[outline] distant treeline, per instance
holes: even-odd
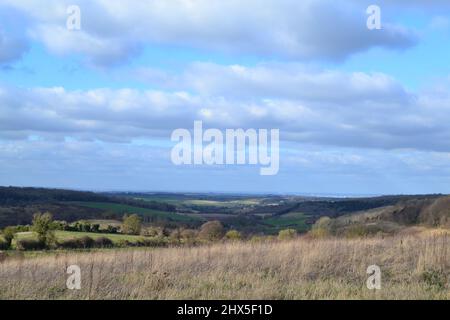
[[[0,206],[18,206],[36,204],[46,204],[58,202],[106,202],[130,205],[150,209],[164,211],[174,212],[176,208],[173,205],[161,202],[153,201],[146,201],[116,196],[111,196],[85,191],[79,191],[59,189],[34,188],[28,187],[24,188],[16,187],[0,187]]]
[[[8,226],[30,224],[33,216],[36,212],[44,212],[48,211],[53,213],[56,219],[70,222],[82,219],[121,219],[122,215],[107,210],[87,207],[80,205],[79,202],[100,202],[120,204],[161,211],[176,212],[175,206],[163,202],[138,200],[117,196],[113,196],[91,192],[58,189],[7,187],[0,187],[0,228]],[[145,217],[145,223],[150,218]]]
[[[35,188],[27,187],[23,188],[17,187],[0,187],[0,206],[13,206],[45,203],[71,201],[85,201],[106,202],[110,201],[110,197],[105,196],[91,192],[56,189]]]

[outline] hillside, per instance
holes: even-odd
[[[111,219],[120,220],[124,214],[135,213],[140,215],[144,223],[168,228],[189,227],[196,228],[207,220],[219,220],[229,229],[236,229],[247,235],[254,234],[277,234],[280,230],[290,228],[302,233],[308,231],[317,220],[325,216],[333,218],[333,228],[339,233],[344,230],[368,226],[371,232],[396,230],[403,225],[424,224],[430,226],[447,225],[450,208],[450,198],[442,195],[411,195],[356,198],[337,198],[271,195],[253,195],[162,193],[99,193],[83,191],[35,188],[0,187],[0,228],[11,225],[25,225],[31,223],[32,217],[36,212],[51,212],[56,220],[72,222],[84,219]]]
[[[385,234],[390,234],[399,232],[413,226],[422,226],[436,228],[450,228],[450,196],[413,199],[400,201],[394,205],[391,205],[345,215],[326,221],[324,220],[321,227],[325,228],[329,232],[335,235],[358,236],[380,233]]]
[[[145,201],[92,192],[56,189],[34,188],[4,187],[0,187],[0,228],[11,225],[25,225],[31,223],[33,215],[37,212],[51,212],[56,220],[63,220],[69,222],[85,219],[121,219],[124,214],[129,213],[136,213],[140,214],[145,222],[155,222],[172,223],[176,224],[178,222],[198,224],[197,220],[175,213],[176,209],[173,205],[167,203],[154,201]]]

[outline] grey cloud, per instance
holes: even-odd
[[[28,46],[27,41],[22,38],[16,38],[12,37],[5,32],[0,28],[0,65],[6,65],[15,61],[21,58],[24,53],[28,50]]]

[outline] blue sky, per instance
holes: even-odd
[[[450,193],[450,35],[450,4],[445,1],[380,1],[382,30],[368,30],[366,9],[373,1],[288,0],[210,1],[203,0],[139,1],[80,1],[50,0],[45,8],[38,0],[1,0],[0,5],[0,185],[42,186],[98,190],[133,190],[347,194]],[[280,172],[275,176],[260,176],[256,166],[174,166],[170,160],[171,132],[178,128],[192,129],[194,120],[201,120],[210,128],[275,128],[281,130]],[[67,6],[77,4],[81,11],[81,30],[67,30]]]

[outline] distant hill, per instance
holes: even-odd
[[[173,214],[176,210],[175,206],[167,203],[155,201],[145,201],[92,192],[57,189],[8,187],[0,187],[0,228],[11,225],[21,225],[30,224],[35,213],[48,211],[52,213],[55,219],[60,220],[64,220],[70,222],[82,219],[90,219],[105,218],[120,219],[124,213],[137,213],[142,215],[145,221],[183,221],[190,220]],[[94,206],[90,204],[101,203],[106,204],[103,206]]]
[[[196,227],[208,220],[219,220],[228,228],[236,229],[247,234],[277,234],[280,229],[293,228],[301,232],[307,231],[320,217],[327,216],[333,219],[333,229],[337,233],[369,230],[371,232],[393,232],[402,226],[422,224],[433,226],[448,225],[450,209],[450,197],[439,195],[408,195],[359,198],[336,198],[271,195],[241,195],[166,193],[99,193],[84,191],[36,188],[0,187],[0,228],[10,225],[23,225],[30,224],[35,213],[48,211],[52,213],[55,219],[70,222],[85,219],[113,219],[120,220],[125,213],[138,213],[144,222],[170,228],[183,227]]]
[[[332,219],[328,224],[328,228],[334,235],[365,235],[379,233],[393,233],[398,232],[407,227],[416,226],[450,228],[450,196],[440,196],[438,197],[432,196],[430,197],[420,197],[412,199],[403,199],[392,205],[385,206],[344,215]]]

